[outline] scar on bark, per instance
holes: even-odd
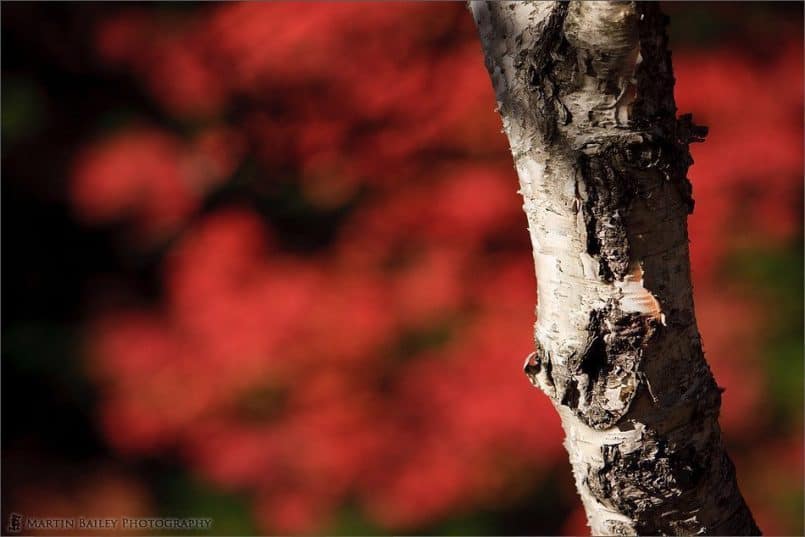
[[[630,245],[627,231],[629,214],[633,200],[646,194],[640,193],[640,182],[635,178],[651,170],[657,170],[665,180],[673,183],[682,203],[690,214],[693,210],[692,187],[686,175],[688,168],[693,162],[688,149],[688,143],[702,141],[707,133],[707,128],[693,123],[691,114],[686,114],[677,119],[672,144],[645,132],[611,135],[604,137],[589,136],[583,138],[583,142],[575,152],[576,170],[576,196],[580,199],[587,237],[587,253],[599,261],[599,276],[604,282],[622,281],[631,268]]]
[[[644,314],[622,312],[614,300],[609,300],[605,306],[591,311],[588,327],[589,339],[583,350],[570,356],[567,366],[568,377],[563,379],[552,376],[551,356],[537,343],[538,351],[529,355],[524,366],[524,373],[534,385],[539,387],[558,404],[568,407],[588,426],[601,430],[615,425],[628,411],[639,389],[645,382],[641,368],[644,351],[649,342],[663,326],[655,318]]]

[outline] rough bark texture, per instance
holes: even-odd
[[[576,484],[594,534],[760,534],[737,486],[733,465],[725,453],[718,422],[721,393],[704,358],[693,307],[686,220],[694,205],[686,173],[691,162],[687,144],[702,140],[707,129],[693,125],[690,116],[676,117],[671,64],[665,33],[666,20],[654,3],[574,2],[470,2],[470,8],[476,22],[518,175],[532,243],[538,286],[536,351],[526,359],[525,374],[551,398],[561,417]]]

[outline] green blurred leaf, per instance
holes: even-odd
[[[226,493],[194,479],[183,473],[162,475],[156,488],[161,516],[172,517],[207,517],[213,519],[213,525],[210,531],[192,532],[201,535],[229,535],[238,536],[258,534],[249,502],[239,495]]]
[[[45,102],[39,87],[33,81],[23,78],[16,78],[5,75],[2,85],[2,115],[1,122],[3,143],[14,143],[34,134],[41,128],[45,115]]]
[[[769,394],[775,404],[776,424],[793,423],[801,424],[803,413],[803,380],[805,372],[803,366],[803,322],[805,311],[803,304],[803,253],[801,247],[794,246],[785,249],[755,248],[738,250],[727,261],[732,271],[729,276],[732,280],[749,284],[748,288],[764,303],[768,318],[764,327],[765,339],[763,348],[766,359],[770,387]]]
[[[326,534],[334,536],[355,536],[378,535],[387,535],[388,532],[371,522],[359,508],[353,505],[348,505],[340,510],[332,526],[327,529]]]

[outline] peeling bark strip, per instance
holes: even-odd
[[[673,94],[674,81],[664,28],[666,21],[655,3],[575,2],[473,2],[469,4],[478,29],[519,178],[532,244],[538,283],[538,320],[535,326],[536,351],[526,359],[525,374],[551,398],[562,419],[573,473],[594,534],[756,534],[760,533],[738,489],[733,466],[725,453],[717,420],[721,393],[704,359],[693,309],[686,220],[693,207],[687,169],[692,162],[687,144],[703,140],[707,129],[694,125],[689,115],[677,118]]]

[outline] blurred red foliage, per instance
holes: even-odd
[[[321,530],[339,505],[355,498],[377,523],[396,529],[417,527],[478,505],[505,502],[538,481],[543,471],[564,463],[558,419],[546,399],[534,392],[517,368],[531,347],[535,286],[515,176],[495,112],[494,99],[471,22],[461,5],[321,4],[299,16],[299,5],[247,3],[211,6],[189,19],[130,8],[103,22],[97,30],[97,53],[109,66],[132,74],[170,116],[203,127],[189,139],[162,127],[129,126],[84,148],[72,176],[72,200],[78,216],[92,223],[125,222],[135,237],[158,242],[175,235],[163,262],[164,299],[159,305],[103,311],[88,327],[88,358],[102,397],[102,420],[108,440],[122,452],[137,455],[176,450],[195,471],[224,487],[252,492],[263,528],[286,533]],[[744,327],[759,320],[757,311],[737,297],[721,294],[715,269],[732,244],[735,217],[770,240],[782,240],[798,232],[802,152],[802,49],[795,43],[765,67],[727,51],[675,56],[678,105],[712,128],[707,143],[693,149],[696,164],[691,171],[698,208],[691,220],[692,254],[701,327],[707,352],[720,383],[727,386],[723,421],[728,433],[745,434],[762,405],[758,378],[744,373],[759,367],[756,338]],[[292,177],[310,207],[325,209],[353,204],[331,244],[312,253],[290,252],[277,237],[279,231],[247,204],[199,211],[206,198],[232,177],[250,147],[263,168],[277,173],[260,179],[258,190]],[[724,309],[741,312],[739,323],[720,324]]]
[[[92,223],[110,222],[124,218],[131,219],[136,238],[145,239],[159,237],[174,231],[189,218],[210,188],[231,176],[240,154],[240,135],[228,129],[213,129],[200,133],[192,143],[186,143],[171,133],[156,128],[133,127],[89,146],[77,159],[71,183],[72,202],[81,218]]]

